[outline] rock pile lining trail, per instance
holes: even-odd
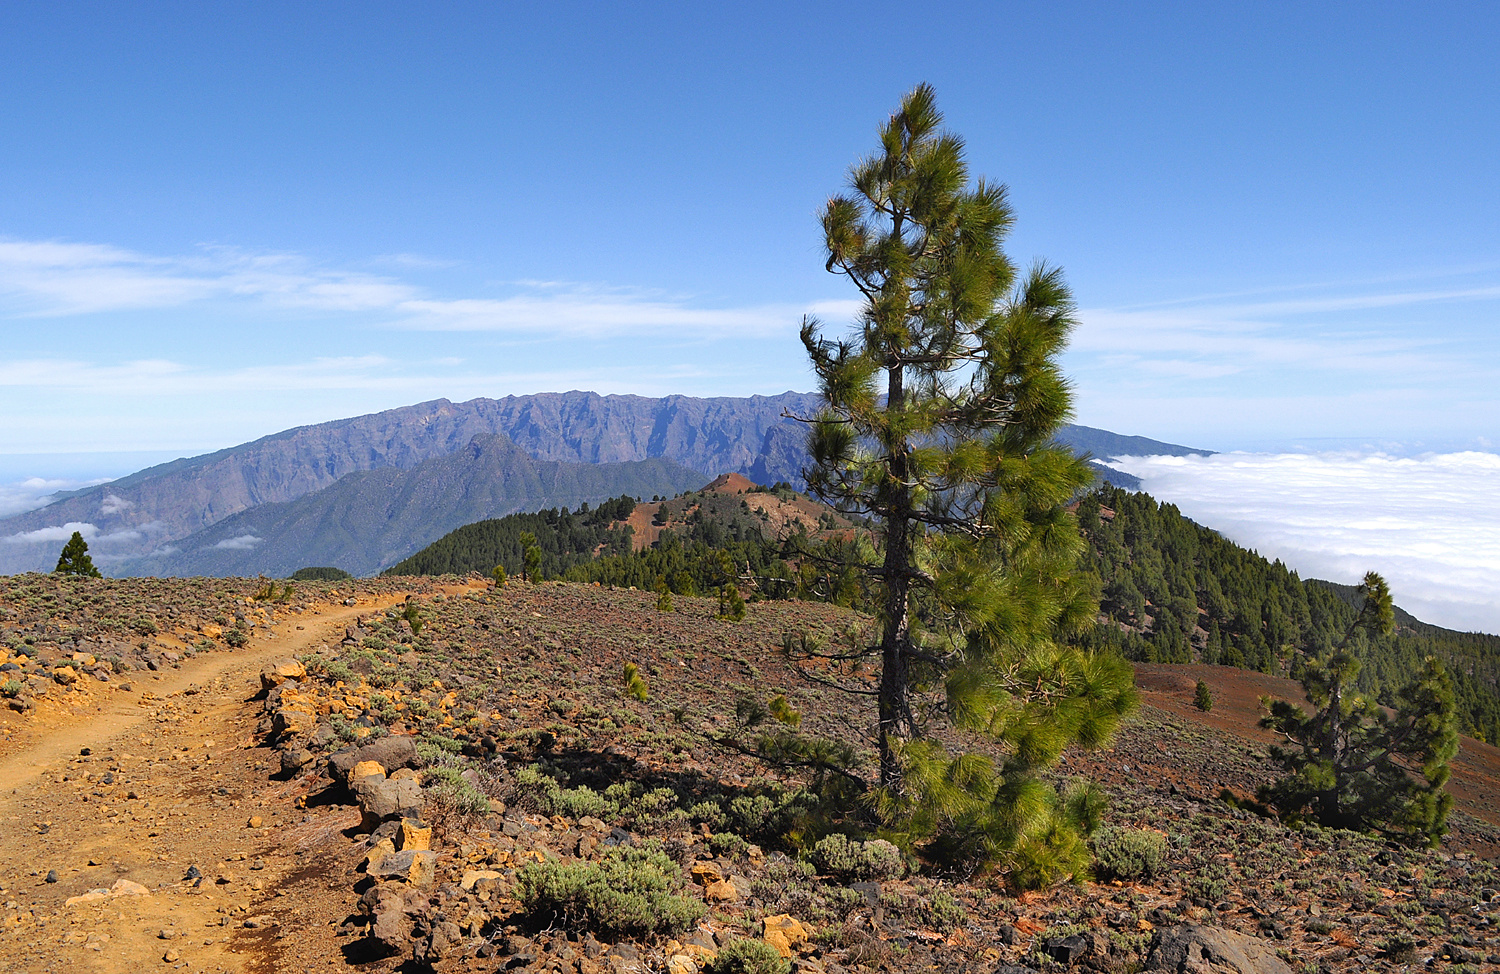
[[[248,699],[257,687],[256,675],[267,662],[338,641],[348,621],[401,600],[396,594],[319,607],[287,621],[276,635],[258,637],[238,651],[200,655],[169,669],[131,674],[130,691],[105,682],[64,705],[3,715],[6,738],[0,746],[0,956],[7,971],[252,971],[290,968],[268,962],[271,943],[295,933],[272,925],[270,909],[318,878],[317,849],[351,824],[349,808],[298,810],[293,787],[269,779],[273,758],[252,735],[260,705]],[[279,916],[315,915],[318,905],[314,895]],[[306,956],[294,965],[310,971],[332,964],[326,957]]]

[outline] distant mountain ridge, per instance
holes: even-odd
[[[805,427],[787,416],[810,416],[818,410],[819,398],[807,393],[730,398],[608,396],[579,391],[453,402],[444,399],[288,430],[210,454],[171,461],[103,485],[60,496],[49,506],[0,520],[0,574],[51,569],[62,541],[74,530],[82,530],[101,569],[114,574],[190,571],[187,540],[231,518],[269,504],[289,504],[330,487],[350,475],[376,470],[409,471],[428,461],[456,454],[478,437],[500,435],[536,461],[591,464],[668,460],[701,476],[700,483],[722,473],[739,473],[762,485],[785,481],[799,486],[805,458]],[[1177,455],[1189,448],[1081,427],[1067,427],[1059,440],[1104,457],[1149,451]],[[234,559],[223,555],[193,563],[227,573],[254,573],[279,540],[257,535],[265,541],[251,549],[218,548],[217,552],[241,552]],[[451,524],[442,512],[405,507],[402,515]],[[253,522],[268,527],[289,514],[264,512]],[[360,564],[388,564],[384,552],[366,552]],[[535,499],[542,506],[581,502],[581,497]],[[311,557],[301,564],[331,564],[326,557]],[[193,541],[231,541],[214,533]],[[1100,470],[1113,483],[1124,479],[1117,472]],[[375,480],[359,488],[368,493]]]
[[[478,435],[458,451],[424,461],[408,471],[392,467],[351,473],[330,486],[292,501],[265,504],[240,512],[182,540],[175,551],[141,558],[131,564],[136,573],[160,575],[259,575],[283,578],[309,563],[330,564],[357,575],[372,575],[461,525],[537,508],[595,503],[623,494],[637,495],[676,494],[702,483],[703,475],[665,458],[620,462],[584,463],[537,460],[500,434]]]

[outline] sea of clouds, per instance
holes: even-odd
[[[1110,465],[1140,478],[1145,492],[1177,505],[1184,515],[1269,558],[1278,558],[1301,575],[1355,585],[1366,571],[1379,571],[1390,583],[1396,603],[1423,621],[1455,629],[1500,633],[1500,453],[1460,452],[1407,457],[1353,452],[1347,453],[1234,453],[1180,457],[1117,457]]]

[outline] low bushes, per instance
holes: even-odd
[[[1097,873],[1102,877],[1126,880],[1150,878],[1158,873],[1165,858],[1167,843],[1165,835],[1150,830],[1103,827],[1093,837]]]
[[[600,861],[565,863],[549,861],[526,865],[516,873],[515,893],[527,915],[538,925],[557,923],[570,927],[586,928],[613,936],[647,936],[679,933],[692,927],[706,910],[700,901],[676,894],[684,882],[680,867],[658,848],[615,847],[608,850]]]
[[[900,850],[890,842],[878,839],[865,842],[851,840],[843,834],[834,833],[818,841],[809,852],[809,858],[821,873],[860,880],[881,880],[899,878],[906,872],[906,860]]]
[[[739,939],[725,943],[714,959],[705,966],[705,974],[787,974],[790,970],[790,963],[782,958],[776,949],[763,940]]]

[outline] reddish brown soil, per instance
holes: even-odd
[[[272,780],[275,756],[256,737],[258,672],[268,661],[338,642],[348,621],[400,600],[400,595],[361,597],[355,606],[321,605],[283,624],[275,636],[256,638],[240,650],[202,654],[159,673],[134,673],[129,692],[110,682],[41,705],[25,715],[4,713],[6,739],[0,754],[0,965],[6,972],[188,970],[229,971],[312,970],[331,965],[325,933],[317,930],[317,947],[297,954],[299,917],[325,917],[343,908],[348,884],[330,883],[325,873],[349,844],[340,833],[359,813],[343,807],[303,810],[296,785]],[[64,901],[124,879],[147,888],[148,895],[120,895],[69,906]],[[274,953],[296,958],[289,964],[267,962],[271,945],[285,939]],[[199,886],[183,880],[192,866],[204,875]],[[44,881],[49,870],[56,870],[57,882]]]

